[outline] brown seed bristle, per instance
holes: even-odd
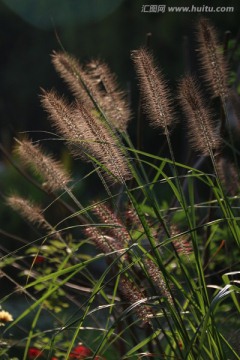
[[[105,205],[103,204],[98,204],[93,207],[93,213],[104,223],[108,226],[105,231],[108,234],[113,237],[117,241],[124,247],[125,246],[129,243],[129,234],[126,228],[121,220],[116,216],[112,210]]]
[[[44,92],[42,98],[42,103],[44,107],[48,112],[55,126],[67,142],[70,149],[74,156],[79,157],[86,161],[92,162],[94,158],[100,161],[109,172],[105,171],[105,175],[112,181],[119,182],[123,182],[131,177],[130,174],[125,156],[121,150],[119,144],[116,144],[115,138],[107,127],[95,114],[88,111],[82,103],[77,103],[73,106],[68,105],[63,99],[58,96],[52,91],[50,92]]]
[[[160,291],[162,295],[163,296],[167,299],[171,305],[173,302],[171,295],[167,288],[166,283],[163,276],[161,272],[157,266],[152,260],[148,258],[149,259],[144,260],[144,264],[149,275],[154,284]]]
[[[198,51],[199,57],[202,67],[202,73],[205,80],[212,92],[214,96],[219,96],[224,99],[228,93],[228,74],[226,61],[224,55],[217,38],[217,34],[215,29],[208,19],[202,17],[197,24],[197,37],[199,45]]]
[[[185,234],[180,234],[180,232],[176,225],[171,225],[170,232],[171,230],[171,237],[177,237],[173,239],[173,245],[179,255],[189,256],[193,251],[192,245],[189,240],[189,236]]]
[[[187,76],[180,81],[178,90],[180,102],[184,111],[186,116],[189,133],[189,141],[192,146],[196,150],[200,152],[204,155],[210,155],[211,151],[219,148],[221,144],[221,139],[215,124],[214,123],[210,111],[207,107],[202,96],[196,80],[192,76]]]
[[[89,112],[87,110],[82,104],[79,104],[74,113],[77,120],[82,124],[84,131],[83,135],[84,137],[84,147],[86,143],[86,153],[89,153],[90,156],[97,159],[102,164],[104,168],[104,173],[110,181],[117,182],[124,182],[132,177],[130,173],[126,158],[120,147],[121,145],[116,143],[116,141],[114,137],[109,130],[101,120]],[[88,161],[92,161],[91,157]]]
[[[170,94],[163,75],[160,71],[155,64],[152,56],[147,49],[142,48],[132,52],[132,57],[136,70],[138,76],[141,96],[141,99],[143,103],[143,109],[146,113],[150,120],[151,124],[155,127],[164,129],[165,133],[169,132],[169,128],[173,123],[174,120],[172,111],[173,107],[172,103],[170,99]]]
[[[113,238],[107,235],[105,235],[103,231],[97,227],[91,226],[93,227],[86,227],[84,231],[87,237],[92,239],[92,240],[98,248],[106,254],[113,253],[111,252],[116,252],[117,254],[118,255],[125,251],[124,250],[121,246],[122,245]]]
[[[86,87],[90,85],[90,78],[88,81],[88,77],[83,68],[78,61],[78,60],[66,53],[54,52],[52,56],[52,61],[56,70],[62,78],[66,83],[75,96],[80,102],[84,102],[85,106],[90,109],[94,108],[93,103],[91,99],[87,93],[86,89],[84,86],[84,82],[86,83]]]
[[[222,184],[223,184],[225,190],[230,196],[234,196],[238,193],[239,187],[239,179],[237,170],[236,166],[233,162],[228,159],[223,157],[220,157],[216,159],[216,166],[218,171],[218,175]]]
[[[21,141],[17,140],[18,144],[16,151],[20,158],[28,165],[32,166],[37,173],[43,178],[45,182],[43,185],[50,191],[55,191],[59,190],[64,189],[70,181],[70,179],[60,163],[52,159],[51,155],[45,155],[39,145],[34,144],[29,140],[25,139]]]
[[[127,126],[131,116],[131,113],[124,92],[119,90],[115,74],[112,73],[109,68],[106,64],[98,60],[92,60],[87,66],[87,71],[89,75],[99,89],[99,95],[97,99],[100,106],[103,110],[111,124],[116,128],[121,131],[126,131]]]
[[[19,214],[30,222],[37,225],[42,228],[52,231],[53,230],[51,226],[47,222],[42,214],[42,209],[28,200],[21,197],[20,196],[12,195],[7,198],[7,204],[14,210],[19,213]]]
[[[84,134],[86,129],[84,127],[84,123],[81,123],[74,113],[75,109],[73,105],[69,105],[63,98],[58,95],[53,91],[48,92],[44,91],[41,97],[41,101],[44,108],[48,113],[50,119],[53,123],[54,126],[64,139],[67,143],[72,154],[78,158],[81,153],[81,158],[88,160],[88,158],[84,156],[84,152],[87,147],[88,149],[88,144],[85,140]]]
[[[106,65],[97,61],[93,61],[87,65],[86,69],[81,66],[77,59],[65,53],[59,53],[53,52],[52,59],[53,63],[57,71],[70,88],[77,100],[84,104],[85,107],[90,111],[95,108],[106,116],[108,120],[113,126],[121,131],[125,131],[130,117],[130,112],[124,94],[118,90],[118,87],[114,76]],[[102,86],[100,86],[100,82],[102,82]],[[105,88],[103,91],[103,85]]]
[[[144,304],[146,298],[143,293],[133,282],[129,280],[126,276],[122,275],[119,284],[119,290],[121,294],[124,298],[130,302],[130,304],[134,305],[136,304],[135,310],[138,317],[142,320],[143,324],[148,325],[146,324],[151,324],[151,319],[154,315],[152,309],[148,306]]]

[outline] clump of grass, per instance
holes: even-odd
[[[2,274],[16,286],[0,300],[6,309],[12,298],[23,292],[27,305],[22,312],[16,309],[10,324],[5,324],[0,353],[6,360],[14,347],[19,353],[18,358],[69,359],[73,358],[112,359],[166,358],[183,359],[239,359],[238,350],[232,338],[240,326],[236,316],[239,312],[239,275],[238,264],[240,231],[237,210],[239,198],[238,186],[229,188],[220,119],[216,127],[214,120],[221,117],[207,106],[201,90],[202,82],[194,76],[186,76],[179,83],[176,96],[172,92],[148,49],[142,48],[131,53],[138,78],[142,108],[154,129],[161,129],[166,136],[171,158],[167,158],[162,154],[156,155],[135,149],[127,131],[129,119],[133,116],[124,94],[118,87],[116,78],[105,63],[95,60],[83,66],[73,57],[65,53],[54,53],[52,57],[54,66],[76,98],[71,103],[54,91],[42,91],[41,102],[60,138],[64,141],[75,161],[91,163],[93,169],[80,181],[88,183],[88,177],[99,176],[103,189],[99,199],[92,199],[91,186],[87,191],[87,204],[82,204],[75,190],[75,184],[62,165],[29,140],[16,141],[18,157],[38,174],[43,181],[36,184],[46,194],[47,202],[45,210],[18,195],[10,195],[6,202],[28,221],[45,231],[45,235],[35,238],[28,244],[2,256]],[[227,68],[213,27],[207,19],[200,19],[198,26],[199,53],[205,78],[214,97],[219,96],[225,105],[228,91]],[[171,136],[176,122],[181,126],[181,116],[172,106],[177,101],[181,105],[187,122],[189,150],[201,155],[196,165],[177,163],[174,156],[174,142]],[[55,215],[53,224],[43,215],[55,207],[62,209]],[[25,332],[21,339],[9,337],[19,326]],[[203,162],[208,162],[210,171],[205,172],[198,167]],[[49,321],[45,327],[41,327],[41,321],[45,316]],[[202,185],[208,190],[201,198]],[[21,277],[11,273],[17,269]],[[231,164],[231,174],[237,174]],[[31,181],[31,175],[27,172],[27,179]],[[225,323],[229,323],[230,335]]]

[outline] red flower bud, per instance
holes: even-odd
[[[91,350],[86,347],[82,345],[77,345],[70,354],[69,357],[69,359],[76,359],[81,360],[86,358],[90,356],[91,356],[92,353]]]
[[[35,359],[36,359],[42,356],[43,352],[40,350],[36,348],[32,347],[33,348],[29,348],[28,353],[28,357],[30,360]]]

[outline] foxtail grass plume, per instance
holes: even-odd
[[[202,73],[205,80],[212,92],[214,96],[219,96],[223,99],[227,96],[228,90],[228,74],[226,61],[224,55],[217,38],[217,34],[215,29],[208,19],[202,18],[198,21],[197,30],[197,37],[199,45],[198,51],[199,55],[199,59],[201,63],[202,67]]]
[[[135,229],[141,227],[142,230],[142,225],[139,218],[137,213],[135,209],[131,206],[128,206],[128,208],[125,212],[125,216],[127,228],[131,229]]]
[[[105,230],[106,234],[110,235],[111,236],[124,247],[125,246],[129,243],[129,234],[125,226],[121,220],[114,213],[109,207],[103,204],[96,204],[98,205],[94,205],[93,210],[92,208],[93,213],[97,216],[99,220],[107,226]]]
[[[53,228],[48,223],[44,217],[42,213],[42,209],[28,200],[16,195],[12,195],[7,198],[7,203],[12,209],[18,213],[24,218],[33,224],[39,226],[39,227],[52,232]]]
[[[230,196],[234,196],[238,193],[239,189],[239,181],[238,172],[235,164],[229,159],[221,156],[216,159],[216,165],[218,173],[218,175],[225,190]]]
[[[83,68],[80,64],[77,59],[70,55],[66,53],[62,53],[54,52],[52,56],[52,61],[55,68],[58,73],[61,77],[66,83],[78,101],[83,102],[87,108],[90,109],[94,108],[93,103],[87,92],[87,88],[83,86],[90,86],[90,80],[85,72]]]
[[[170,98],[170,94],[167,87],[166,82],[161,72],[155,64],[153,57],[148,50],[142,48],[132,52],[132,57],[136,70],[138,77],[143,108],[151,123],[155,127],[164,129],[165,133],[168,133],[170,129],[169,128],[173,123],[173,106]]]
[[[123,182],[131,178],[126,158],[124,153],[123,153],[119,143],[117,144],[115,139],[107,127],[95,116],[89,113],[86,108],[82,104],[76,109],[75,114],[76,118],[82,125],[84,140],[84,145],[87,154],[96,159],[103,165],[102,171],[107,177],[110,181],[117,182]],[[91,158],[88,159],[91,161]]]
[[[120,147],[120,143],[116,144],[116,139],[109,129],[95,114],[88,111],[82,103],[76,103],[74,107],[69,105],[52,91],[50,92],[44,92],[42,98],[42,104],[49,114],[52,121],[57,129],[65,139],[73,155],[86,161],[91,162],[97,159],[103,166],[102,170],[108,179],[114,182],[123,182],[131,177],[126,158]]]
[[[149,306],[145,304],[146,300],[146,298],[141,290],[128,278],[124,275],[122,275],[119,284],[119,290],[122,296],[133,306],[135,305],[135,310],[136,314],[143,323],[144,325],[151,324],[151,319],[154,315],[152,310]]]
[[[122,248],[122,244],[112,237],[105,234],[104,235],[104,231],[101,230],[99,226],[97,227],[92,226],[90,227],[86,227],[84,231],[85,235],[92,240],[95,245],[104,253],[107,254],[115,252],[117,255],[121,254],[126,250]],[[121,258],[121,259],[125,259],[125,255],[124,254]]]
[[[107,64],[98,60],[93,60],[87,64],[87,70],[89,75],[98,88],[98,97],[97,99],[100,105],[111,124],[117,129],[121,131],[126,131],[129,120],[130,120],[131,114],[126,98],[125,92],[119,90],[116,75],[111,72]]]
[[[72,153],[77,157],[79,157],[81,153],[81,158],[84,158],[84,153],[88,147],[88,142],[84,141],[85,137],[85,131],[84,126],[74,114],[74,106],[68,103],[54,91],[48,91],[42,90],[41,102],[44,108],[47,112],[51,121],[56,129],[61,135],[67,143]],[[87,156],[84,160],[88,160]]]
[[[53,63],[57,71],[67,84],[75,96],[77,100],[84,104],[85,107],[90,111],[96,108],[101,111],[111,124],[120,131],[125,131],[130,117],[130,112],[124,93],[119,91],[115,75],[113,74],[105,63],[97,61],[91,61],[84,69],[75,58],[64,53],[57,53],[55,52],[52,57]]]
[[[170,232],[171,230],[171,236],[174,237],[173,242],[172,242],[175,249],[180,256],[183,255],[189,257],[189,256],[193,251],[192,244],[191,244],[189,239],[189,235],[185,234],[181,234],[180,231],[176,225],[171,225]]]
[[[218,130],[215,125],[212,118],[210,111],[207,107],[202,96],[198,85],[195,79],[191,76],[187,76],[181,80],[179,84],[179,99],[186,116],[189,133],[189,140],[195,150],[202,153],[204,155],[210,155],[212,151],[218,149],[221,144],[221,139]]]
[[[114,182],[123,182],[131,177],[128,166],[126,158],[120,147],[121,145],[116,143],[116,139],[104,123],[96,116],[92,114],[80,103],[75,112],[76,119],[81,123],[83,130],[84,140],[87,145],[87,149],[86,149],[90,156],[97,159],[103,166],[103,170],[109,179]]]
[[[148,258],[149,259],[144,260],[144,264],[148,273],[149,276],[153,282],[160,292],[162,296],[166,298],[171,305],[173,302],[171,295],[168,289],[167,288],[166,283],[165,281],[162,273],[157,266],[152,260]]]
[[[28,165],[34,168],[34,169],[45,181],[43,185],[50,191],[55,192],[53,191],[61,190],[65,189],[67,185],[70,181],[69,177],[60,163],[56,161],[49,155],[45,155],[39,145],[33,144],[29,139],[25,139],[22,141],[17,140],[18,144],[17,149],[17,153],[22,160]]]

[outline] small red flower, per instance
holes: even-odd
[[[82,345],[77,345],[70,354],[69,358],[72,359],[76,359],[81,360],[86,358],[90,356],[91,356],[91,350],[86,347]]]
[[[37,255],[34,262],[36,264],[40,264],[44,262],[45,260],[45,258],[43,256],[39,255]]]
[[[40,350],[36,348],[32,347],[33,348],[29,348],[28,353],[28,358],[32,360],[32,359],[36,359],[42,356],[43,352]]]
[[[55,357],[52,357],[51,360],[59,360]]]

